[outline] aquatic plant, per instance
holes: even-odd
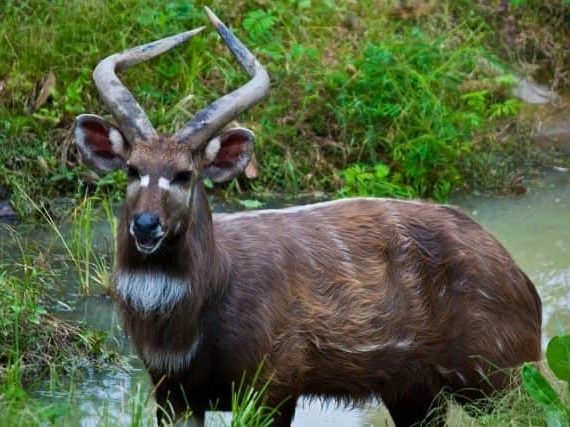
[[[547,427],[560,427],[570,425],[570,335],[556,336],[549,341],[546,352],[546,359],[551,372],[560,380],[565,382],[566,387],[562,397],[533,364],[525,364],[522,369],[522,382],[525,389],[536,402],[540,405],[544,412]]]

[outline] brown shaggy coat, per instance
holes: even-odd
[[[196,187],[191,219],[185,234],[167,243],[162,251],[147,259],[137,252],[124,224],[119,227],[117,274],[127,271],[159,272],[186,282],[189,288],[183,300],[167,312],[140,313],[122,298],[119,302],[125,327],[157,385],[157,403],[165,405],[168,398],[177,414],[189,406],[199,422],[208,408],[229,409],[232,382],[238,384],[244,373],[251,376],[264,361],[260,382],[271,381],[266,396],[269,405],[280,405],[280,415],[274,425],[290,425],[299,395],[330,397],[345,402],[360,402],[373,396],[382,398],[398,426],[416,424],[427,415],[431,402],[442,389],[454,392],[460,401],[470,401],[508,386],[508,374],[502,370],[540,357],[541,302],[533,284],[497,240],[465,214],[449,206],[384,199],[352,199],[282,210],[210,215],[201,182]],[[161,364],[156,360],[175,354],[188,362]]]

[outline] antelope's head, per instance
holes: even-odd
[[[201,179],[206,177],[216,182],[228,181],[239,174],[248,164],[252,156],[254,137],[249,129],[237,128],[221,131],[236,116],[262,99],[269,90],[269,78],[265,69],[251,53],[207,7],[209,17],[226,45],[251,77],[250,81],[238,89],[220,98],[196,114],[190,122],[173,135],[158,135],[144,111],[127,88],[121,82],[115,73],[161,54],[188,40],[201,31],[203,27],[163,39],[109,56],[98,64],[93,73],[95,84],[104,103],[116,120],[117,127],[96,115],[83,114],[77,117],[75,127],[75,141],[84,160],[101,171],[107,172],[122,168],[126,169],[128,181],[125,204],[125,224],[140,253],[150,254],[158,250],[165,238],[176,236],[186,228],[193,200],[194,188]]]

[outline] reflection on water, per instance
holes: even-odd
[[[495,198],[470,196],[459,198],[454,201],[498,237],[537,286],[543,301],[544,315],[543,342],[563,329],[570,330],[570,173],[554,173],[530,185],[528,193],[522,196]],[[146,375],[140,366],[133,372],[116,371],[108,372],[88,372],[75,387],[83,413],[81,424],[87,426],[95,426],[102,407],[110,413],[117,414],[115,419],[128,424],[128,419],[119,415],[129,412],[124,409],[126,396],[134,394],[137,386],[144,387],[144,397],[150,388]],[[293,426],[298,427],[315,427],[336,426],[351,427],[392,425],[385,410],[336,408],[334,404],[323,405],[318,401],[301,400],[299,404]],[[79,296],[74,283],[72,289],[61,289],[58,298],[75,308],[73,312],[61,314],[83,320],[95,328],[118,331],[117,321],[108,298],[97,296],[83,298]],[[50,391],[47,387],[37,392],[38,398],[55,400],[66,397]],[[209,425],[220,425],[220,415],[208,417]],[[45,240],[46,236],[34,230],[33,239]],[[6,256],[6,246],[0,243],[0,255]],[[108,241],[110,234],[107,229],[101,238]],[[6,235],[0,231],[1,242],[7,242]]]

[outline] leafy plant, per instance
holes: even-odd
[[[375,164],[385,164],[391,172],[380,181],[393,187],[381,189],[370,187],[370,194],[394,194],[445,199],[452,190],[472,182],[484,186],[489,179],[470,179],[477,167],[478,143],[484,139],[497,151],[503,147],[494,137],[501,122],[512,119],[520,105],[509,96],[509,75],[490,76],[478,67],[477,58],[489,58],[496,49],[494,33],[477,2],[444,2],[419,20],[392,20],[390,1],[381,7],[375,2],[289,0],[260,6],[258,1],[248,0],[230,5],[216,0],[208,3],[262,60],[273,79],[270,98],[238,119],[254,129],[261,174],[255,181],[242,180],[221,188],[225,196],[244,191],[290,193],[323,191],[348,194],[341,172],[357,165],[374,174]],[[78,165],[70,134],[74,116],[84,112],[105,114],[91,79],[92,68],[100,59],[113,52],[206,23],[201,1],[113,0],[103,6],[84,1],[51,3],[49,7],[39,0],[7,1],[0,13],[0,38],[6,48],[0,50],[0,186],[12,187],[15,181],[37,202],[59,196],[82,198],[86,190],[96,192],[103,187],[116,199],[125,186],[122,172],[99,178]],[[172,131],[187,122],[196,111],[244,82],[246,78],[210,26],[197,38],[163,56],[121,74],[160,132]],[[25,108],[38,81],[51,71],[58,83],[49,100],[32,114]],[[17,192],[11,192],[12,202],[22,208]],[[537,9],[536,1],[526,0],[530,8]],[[494,166],[501,163],[501,156],[493,157]],[[367,184],[362,184],[357,193],[363,195]],[[506,175],[515,167],[508,162]],[[469,89],[464,82],[478,83]],[[526,5],[517,9],[526,14]]]
[[[525,389],[532,397],[543,409],[545,413],[546,423],[548,427],[567,427],[570,423],[570,406],[568,399],[570,392],[570,335],[564,336],[557,336],[551,339],[547,347],[546,356],[549,367],[556,377],[566,383],[566,400],[562,399],[553,387],[534,365],[528,363],[523,366],[522,373],[522,382]]]
[[[462,41],[457,40],[457,29],[434,37],[414,27],[393,35],[386,35],[381,42],[368,45],[361,57],[350,61],[355,70],[329,73],[328,84],[336,102],[330,102],[331,112],[340,125],[340,131],[336,138],[351,142],[350,161],[374,164],[380,161],[389,167],[392,175],[377,177],[384,181],[388,178],[393,185],[405,188],[400,194],[409,194],[411,189],[414,196],[446,199],[450,191],[464,180],[464,171],[461,166],[464,159],[473,155],[473,141],[488,131],[488,123],[492,120],[514,115],[518,110],[518,101],[504,96],[504,89],[509,87],[512,81],[503,77],[493,78],[477,68],[477,58],[485,56],[485,52],[473,45],[479,36],[476,32]],[[370,187],[370,195],[378,194],[378,189]],[[488,87],[484,89],[469,89],[468,81],[472,87]]]
[[[390,179],[390,168],[382,163],[377,163],[371,167],[363,164],[355,164],[342,171],[343,185],[340,192],[340,196],[363,196],[370,195],[384,197],[411,198],[417,195],[412,188],[407,186],[398,184],[394,178]]]

